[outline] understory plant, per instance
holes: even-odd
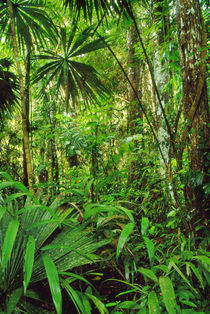
[[[29,192],[28,190],[22,183],[13,181],[11,177],[3,172],[1,176],[5,179],[0,182],[0,297],[0,313],[18,313],[23,312],[30,313],[34,312],[35,303],[29,300],[34,299],[47,303],[42,298],[37,291],[33,291],[34,284],[38,282],[41,284],[46,278],[51,293],[53,302],[57,313],[62,313],[62,289],[66,290],[70,298],[79,310],[78,312],[84,313],[84,307],[83,300],[91,308],[90,301],[98,307],[104,307],[91,291],[90,287],[83,296],[80,292],[75,291],[71,286],[72,280],[86,280],[81,276],[75,275],[71,270],[76,267],[96,262],[99,258],[94,252],[100,247],[108,242],[108,240],[100,241],[96,241],[93,234],[93,230],[89,230],[87,224],[80,224],[77,220],[73,207],[62,209],[61,205],[64,201],[62,195],[58,196],[49,206],[44,205],[44,201],[41,203],[37,197]],[[42,313],[48,313],[44,309]]]
[[[208,296],[208,292],[210,284],[210,277],[209,273],[210,267],[210,255],[208,252],[208,237],[203,240],[193,234],[187,236],[181,235],[179,227],[177,233],[167,239],[167,235],[157,231],[154,237],[156,227],[151,225],[147,217],[142,217],[141,222],[141,234],[139,234],[139,244],[132,250],[133,256],[129,258],[124,253],[124,269],[129,275],[125,274],[126,280],[117,280],[126,285],[128,288],[116,295],[116,302],[112,302],[107,304],[113,314],[121,310],[128,311],[131,313],[186,313],[207,313],[209,305]],[[124,228],[119,238],[118,246],[121,244],[120,239],[123,236],[127,243],[128,247],[132,248],[132,238],[135,233],[131,233],[129,229]],[[144,251],[147,251],[148,259],[145,259]],[[139,259],[133,258],[138,255]],[[132,266],[135,261],[135,267]]]

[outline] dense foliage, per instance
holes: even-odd
[[[0,307],[0,313],[140,313],[209,313],[210,264],[208,220],[207,212],[210,191],[209,174],[209,116],[207,90],[208,84],[207,29],[208,25],[206,1],[165,0],[139,1],[119,0],[75,1],[6,0],[0,2],[0,35],[1,39],[0,66]]]

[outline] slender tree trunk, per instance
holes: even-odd
[[[11,23],[11,28],[13,43],[13,49],[14,55],[16,62],[17,69],[19,80],[20,91],[22,110],[22,122],[23,136],[24,146],[26,161],[27,173],[29,189],[32,190],[33,180],[33,174],[31,156],[30,152],[29,137],[27,121],[27,109],[25,93],[22,71],[19,56],[17,42],[15,28],[15,23],[14,19],[13,12],[12,4],[10,0],[8,0],[9,12]]]
[[[167,60],[163,61],[162,58],[160,46],[164,44],[166,36],[166,31],[165,22],[166,18],[163,14],[163,10],[166,10],[165,6],[164,1],[158,1],[156,0],[156,4],[154,8],[154,23],[160,24],[159,28],[156,31],[154,35],[154,61],[153,65],[154,71],[154,78],[161,98],[161,102],[164,110],[169,100],[169,96],[168,92],[163,90],[165,86],[169,80],[169,74],[167,70]],[[168,164],[170,160],[169,153],[170,137],[167,129],[164,125],[162,117],[162,113],[158,99],[155,97],[156,117],[157,133],[160,146],[165,160]],[[162,167],[162,174],[166,174],[166,169],[161,154],[160,156],[160,160]]]
[[[181,144],[184,146],[188,138],[188,147],[191,170],[192,182],[187,186],[185,195],[188,203],[191,203],[192,207],[196,209],[198,213],[202,214],[207,206],[203,188],[203,184],[207,182],[207,169],[208,165],[207,154],[209,153],[210,145],[209,141],[210,137],[208,125],[209,121],[209,115],[207,99],[207,92],[205,74],[206,76],[206,64],[205,59],[206,55],[207,37],[204,21],[202,17],[199,1],[197,0],[177,0],[177,22],[179,46],[180,52],[182,76],[183,96],[182,100],[184,109],[184,116],[186,123],[186,129],[183,135]],[[203,174],[203,182],[199,182],[199,176],[201,179]],[[183,150],[182,148],[180,155],[182,155]]]
[[[52,99],[50,104],[49,111],[49,118],[51,129],[51,134],[53,134],[53,136],[50,140],[50,144],[51,160],[51,181],[56,183],[57,187],[59,186],[59,166],[57,153],[56,148],[56,142],[54,134],[56,125],[56,108],[55,104]]]
[[[27,119],[26,124],[27,122],[27,127],[28,135],[29,137],[30,127],[29,123],[29,119],[30,97],[30,74],[31,56],[31,45],[27,45],[26,50],[25,70],[25,96],[26,108],[27,116],[26,114]],[[23,182],[25,186],[29,186],[28,177],[27,166],[25,150],[24,141],[23,142]]]
[[[128,77],[139,98],[140,69],[140,64],[138,59],[135,54],[135,45],[138,41],[138,37],[136,31],[135,26],[132,25],[129,30],[127,36],[128,58]],[[143,118],[142,112],[139,110],[138,101],[137,97],[133,89],[130,85],[128,88],[128,98],[129,102],[128,113],[128,118],[127,122],[128,128],[128,134],[133,135],[137,133],[137,129],[138,123],[137,119]],[[136,166],[136,162],[132,161],[130,165],[128,181],[128,185],[132,184],[136,176],[135,172],[137,171]],[[135,141],[135,146],[137,149],[137,144]]]

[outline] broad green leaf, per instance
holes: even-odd
[[[11,256],[11,254],[14,244],[17,234],[19,226],[19,222],[17,220],[13,220],[9,223],[4,240],[2,251],[2,264],[1,262],[2,270],[4,271]]]
[[[52,297],[56,310],[57,313],[60,314],[62,313],[62,297],[60,284],[57,269],[53,261],[48,255],[44,254],[42,254],[42,257],[49,284],[52,296]]]
[[[24,278],[23,282],[24,290],[24,294],[26,293],[27,287],[30,281],[32,273],[34,261],[35,247],[35,241],[33,237],[31,236],[29,236],[26,248],[26,252],[24,258],[25,262],[24,263],[23,269],[24,273]]]
[[[142,238],[144,239],[147,249],[148,254],[149,256],[150,266],[152,267],[154,263],[155,249],[153,242],[148,238],[146,237]]]
[[[91,294],[87,293],[84,294],[89,297],[95,305],[98,310],[101,314],[109,313],[104,304],[104,303],[101,302],[98,298]]]
[[[156,293],[153,291],[151,291],[148,296],[148,300],[149,314],[158,314],[160,313],[160,309],[158,299]]]
[[[141,233],[143,237],[146,237],[148,232],[149,226],[149,221],[147,217],[142,217],[141,222]]]
[[[21,297],[23,292],[22,289],[23,288],[19,288],[15,290],[14,290],[9,297],[9,299],[7,303],[7,308],[6,313],[9,314],[14,313],[15,311],[15,309]]]
[[[160,288],[163,296],[163,300],[165,304],[166,308],[168,312],[168,313],[172,314],[176,314],[176,302],[174,290],[172,283],[169,277],[160,277],[159,280]]]
[[[124,246],[128,239],[128,238],[132,231],[135,225],[133,224],[135,223],[128,223],[124,228],[121,233],[119,238],[117,247],[116,258],[118,259],[121,252]]]
[[[156,276],[152,270],[141,267],[137,270],[147,277],[156,282],[158,282],[158,280]]]
[[[4,215],[6,211],[6,207],[2,206],[0,206],[0,221]]]

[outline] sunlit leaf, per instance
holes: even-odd
[[[144,239],[147,249],[148,254],[149,256],[150,266],[152,267],[154,263],[155,249],[153,242],[148,238],[146,237],[142,238]]]
[[[158,314],[160,313],[160,309],[158,299],[156,293],[154,291],[150,291],[148,296],[148,300],[149,314]]]
[[[158,280],[156,276],[152,270],[141,267],[137,270],[147,277],[156,282],[158,282]]]
[[[42,254],[42,257],[49,284],[52,296],[53,301],[56,309],[57,314],[61,314],[62,312],[62,297],[60,283],[58,274],[57,269],[53,261],[48,255],[44,254]]]
[[[121,233],[119,238],[117,247],[116,258],[118,259],[121,252],[131,233],[135,225],[133,224],[135,223],[128,223],[124,228]]]
[[[11,253],[14,245],[18,230],[19,226],[19,222],[17,220],[13,220],[9,223],[4,240],[2,251],[2,261],[1,265],[3,270],[4,271],[11,256]]]
[[[29,236],[26,248],[26,252],[24,258],[25,262],[24,263],[23,269],[24,273],[24,278],[23,282],[24,290],[24,294],[26,293],[27,287],[30,281],[32,273],[34,261],[35,247],[35,241],[33,237],[31,236]]]
[[[165,304],[166,308],[168,312],[168,313],[172,314],[176,314],[176,300],[173,286],[171,281],[169,277],[160,277],[159,280],[160,288],[163,296],[163,300]]]
[[[149,226],[149,221],[147,217],[142,217],[141,222],[141,233],[143,237],[146,237],[148,232]]]

